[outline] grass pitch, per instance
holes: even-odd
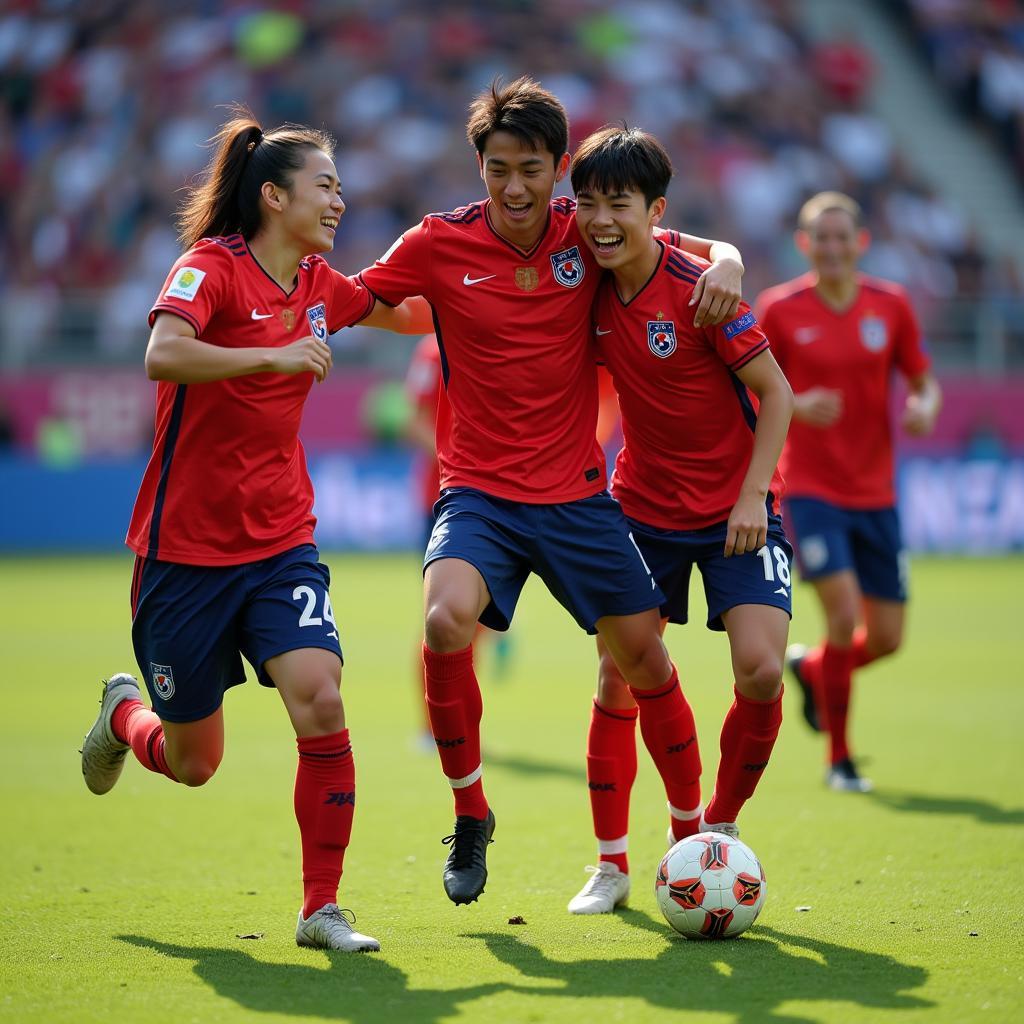
[[[659,781],[644,752],[633,798],[631,909],[599,918],[571,918],[564,909],[594,858],[582,757],[595,669],[591,645],[534,579],[527,588],[512,634],[514,654],[500,679],[493,650],[480,654],[484,698],[485,784],[498,818],[487,890],[478,905],[454,908],[439,883],[452,804],[434,755],[418,753],[412,679],[420,601],[416,559],[332,557],[333,599],[347,659],[344,692],[357,761],[359,806],[340,899],[382,943],[382,953],[360,956],[299,950],[292,937],[300,896],[297,831],[291,809],[294,740],[276,695],[251,683],[227,694],[227,757],[214,781],[190,792],[129,763],[117,789],[100,799],[86,792],[76,749],[96,709],[100,678],[133,665],[128,618],[129,559],[25,559],[0,562],[0,789],[4,824],[0,833],[0,1021],[343,1022],[540,1021],[960,1021],[1021,1019],[1024,837],[1021,605],[1024,561],[918,561],[905,651],[860,675],[853,718],[855,747],[878,790],[870,796],[832,794],[822,787],[822,745],[803,727],[794,693],[770,769],[742,819],[743,836],[765,863],[770,895],[758,923],[739,941],[705,944],[675,938],[659,916],[652,889],[667,820]],[[667,635],[697,715],[708,791],[717,762],[717,733],[731,694],[726,641],[702,628],[703,600],[694,588],[695,623]],[[815,641],[820,623],[808,589],[798,587],[793,639]]]

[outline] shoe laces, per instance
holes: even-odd
[[[725,822],[721,823],[704,823],[703,831],[713,831],[725,834],[733,838],[738,839],[740,835],[738,825],[734,822]]]
[[[328,904],[320,909],[321,920],[328,922],[337,923],[350,930],[356,921],[356,916],[352,910],[348,908],[341,908],[334,904]]]
[[[455,825],[455,831],[441,840],[442,844],[450,846],[452,853],[452,869],[460,870],[481,865],[484,861],[484,851],[492,839],[481,842],[484,837],[487,820],[482,820],[467,816],[458,816]]]
[[[584,870],[592,875],[579,895],[613,896],[617,877],[621,875],[616,866],[606,862],[596,865],[587,865]]]

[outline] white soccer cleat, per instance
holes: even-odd
[[[297,946],[353,952],[380,951],[380,945],[377,940],[353,930],[352,925],[356,919],[352,911],[340,909],[336,903],[329,903],[312,914],[309,919],[304,919],[300,909],[296,931]],[[351,922],[344,914],[352,914]]]
[[[98,796],[107,793],[116,783],[122,771],[129,745],[120,741],[114,734],[111,725],[113,712],[120,703],[127,699],[142,700],[138,683],[134,677],[126,673],[119,673],[104,684],[98,717],[86,735],[80,752],[83,777],[89,790]]]
[[[593,914],[610,913],[617,907],[626,903],[630,889],[629,875],[622,873],[616,864],[609,862],[600,862],[596,867],[588,866],[585,870],[592,873],[591,877],[581,890],[568,904],[568,912],[575,914]]]
[[[715,832],[722,833],[736,839],[740,839],[740,832],[736,822],[707,823],[705,820],[702,813],[700,820],[699,832]]]
[[[849,757],[831,765],[826,775],[826,783],[831,790],[846,792],[866,793],[871,791],[873,787],[872,781],[861,776],[853,762]]]

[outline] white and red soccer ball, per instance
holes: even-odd
[[[667,921],[678,932],[689,939],[718,939],[738,936],[755,921],[765,901],[767,887],[763,869],[753,851],[740,840],[719,832],[704,832],[680,841],[669,850],[659,865],[655,887],[658,904]]]

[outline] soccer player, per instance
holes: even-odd
[[[419,334],[430,324],[425,303],[387,310],[359,284],[332,270],[316,252],[330,251],[344,209],[329,136],[305,127],[286,126],[265,133],[244,107],[220,130],[205,182],[191,190],[180,218],[185,254],[175,263],[150,314],[151,333],[145,357],[147,375],[158,382],[155,445],[135,505],[126,543],[137,554],[131,588],[133,647],[153,705],[145,707],[136,678],[122,672],[104,685],[100,711],[82,746],[82,772],[92,793],[106,794],[119,778],[129,749],[145,768],[187,786],[203,786],[218,769],[224,746],[223,699],[225,689],[244,682],[243,654],[264,686],[277,688],[295,730],[299,755],[293,802],[301,837],[304,899],[295,934],[298,945],[350,951],[379,950],[377,940],[354,931],[336,901],[356,801],[353,759],[340,691],[342,653],[329,595],[329,572],[314,547],[313,494],[298,433],[303,405],[314,381],[322,381],[333,365],[327,334],[358,322]]]
[[[827,785],[839,791],[865,792],[872,786],[858,771],[849,749],[848,724],[852,672],[897,650],[902,640],[907,587],[906,568],[895,501],[891,427],[888,407],[891,376],[898,369],[910,385],[901,423],[908,434],[923,435],[931,432],[942,401],[939,387],[931,373],[913,311],[901,287],[858,273],[858,261],[870,242],[857,203],[843,193],[825,192],[810,198],[800,211],[795,241],[812,268],[806,275],[766,291],[758,300],[758,317],[795,392],[794,420],[781,463],[788,487],[786,514],[794,532],[801,575],[812,582],[825,616],[825,637],[812,651],[793,644],[786,659],[804,694],[804,714],[812,728],[824,727],[829,736]]]
[[[595,438],[598,399],[589,323],[600,271],[577,229],[572,200],[552,198],[554,186],[568,171],[568,122],[558,99],[526,77],[505,85],[493,84],[471,104],[467,129],[489,197],[448,213],[432,214],[404,234],[359,280],[386,304],[421,294],[431,303],[451,417],[438,438],[442,493],[425,559],[425,668],[428,711],[444,774],[454,792],[456,821],[444,873],[445,892],[456,905],[475,901],[486,885],[486,851],[494,830],[494,817],[484,793],[480,749],[481,696],[473,666],[471,642],[478,621],[498,630],[507,630],[526,577],[535,571],[583,629],[600,634],[629,684],[646,697],[640,714],[648,747],[678,806],[687,806],[693,782],[672,752],[692,734],[692,716],[659,633],[658,607],[663,600],[636,547],[617,503],[607,494],[603,453]],[[689,315],[702,323],[734,308],[742,266],[735,248],[688,238],[686,245],[727,258],[701,277]]]
[[[766,768],[781,724],[782,668],[791,611],[790,549],[778,511],[783,486],[776,467],[792,412],[792,393],[751,311],[741,303],[737,317],[717,327],[695,326],[688,314],[694,287],[708,264],[655,236],[654,230],[664,214],[672,164],[659,140],[640,130],[610,125],[587,138],[573,155],[571,171],[579,229],[599,265],[609,270],[597,295],[593,321],[597,344],[618,393],[624,443],[616,461],[611,490],[624,509],[633,538],[662,591],[661,624],[687,622],[689,577],[695,564],[701,573],[708,607],[707,627],[728,634],[735,682],[734,699],[721,730],[721,757],[713,795],[705,811],[700,802],[700,757],[692,717],[671,755],[687,767],[693,783],[684,803],[669,795],[670,845],[699,831],[715,830],[738,836],[737,816]],[[629,897],[628,822],[630,792],[636,773],[635,723],[647,739],[646,693],[629,688],[602,638],[598,637],[599,675],[588,738],[587,771],[599,858],[591,878],[567,908],[577,914],[609,912]]]

